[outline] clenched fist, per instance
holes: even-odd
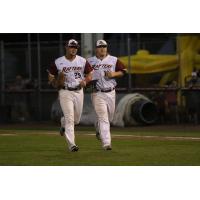
[[[49,73],[48,72],[48,76],[49,84],[50,84],[55,80],[55,76],[53,74]]]
[[[80,82],[80,86],[82,87],[86,87],[86,82],[87,81],[83,80],[81,81]]]
[[[113,76],[113,73],[109,71],[106,71],[105,73],[105,77],[110,78],[114,77]]]

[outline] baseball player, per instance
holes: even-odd
[[[79,47],[78,41],[72,39],[67,42],[65,47],[66,49],[66,55],[56,59],[54,64],[50,67],[48,78],[50,83],[54,86],[58,88],[60,105],[64,115],[61,119],[61,125],[60,134],[65,136],[70,152],[74,152],[79,150],[78,146],[75,144],[74,125],[79,123],[81,117],[83,105],[83,89],[86,85],[92,78],[91,73],[93,70],[89,63],[84,58],[77,55],[77,51]]]
[[[92,101],[97,117],[97,121],[95,124],[96,131],[96,135],[97,139],[101,140],[103,149],[108,150],[112,150],[111,144],[110,123],[113,119],[115,108],[115,88],[117,84],[115,78],[123,76],[126,72],[125,67],[121,61],[115,57],[108,54],[107,49],[107,42],[104,40],[98,40],[96,43],[96,56],[89,58],[88,57],[88,61],[94,70],[92,79],[95,84],[95,89],[91,95]]]

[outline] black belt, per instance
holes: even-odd
[[[109,89],[96,89],[97,92],[105,92],[105,93],[113,91],[115,88],[111,88]]]
[[[81,86],[79,86],[75,88],[67,87],[66,88],[64,87],[61,89],[72,91],[76,91],[81,89]]]

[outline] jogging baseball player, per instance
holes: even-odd
[[[88,61],[94,70],[92,79],[95,84],[95,90],[93,91],[91,96],[93,105],[97,116],[97,120],[95,124],[96,131],[96,135],[97,139],[101,140],[103,149],[108,150],[112,150],[111,144],[110,123],[113,119],[114,114],[115,110],[115,88],[117,84],[115,78],[123,76],[126,72],[124,64],[116,57],[109,55],[107,51],[107,42],[104,40],[98,40],[96,43],[96,56],[89,58],[88,57]]]
[[[94,71],[86,59],[82,57],[77,55],[77,51],[79,47],[78,41],[72,39],[67,42],[65,46],[66,50],[66,55],[61,57],[57,58],[54,63],[49,70],[48,78],[50,83],[58,89],[60,105],[64,115],[61,119],[61,125],[60,134],[65,136],[70,151],[73,152],[78,151],[79,149],[75,142],[74,125],[79,123],[81,117],[83,106],[83,100],[84,98],[83,89],[86,85],[92,79],[91,72]]]

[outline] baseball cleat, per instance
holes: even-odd
[[[79,147],[75,145],[71,147],[70,151],[73,152],[77,152],[79,149]]]
[[[101,140],[100,135],[100,133],[98,132],[96,132],[96,136],[97,140]]]
[[[60,130],[60,135],[63,136],[65,132],[65,128],[61,127]]]
[[[104,150],[112,150],[111,146],[109,145],[105,146],[104,145]]]

